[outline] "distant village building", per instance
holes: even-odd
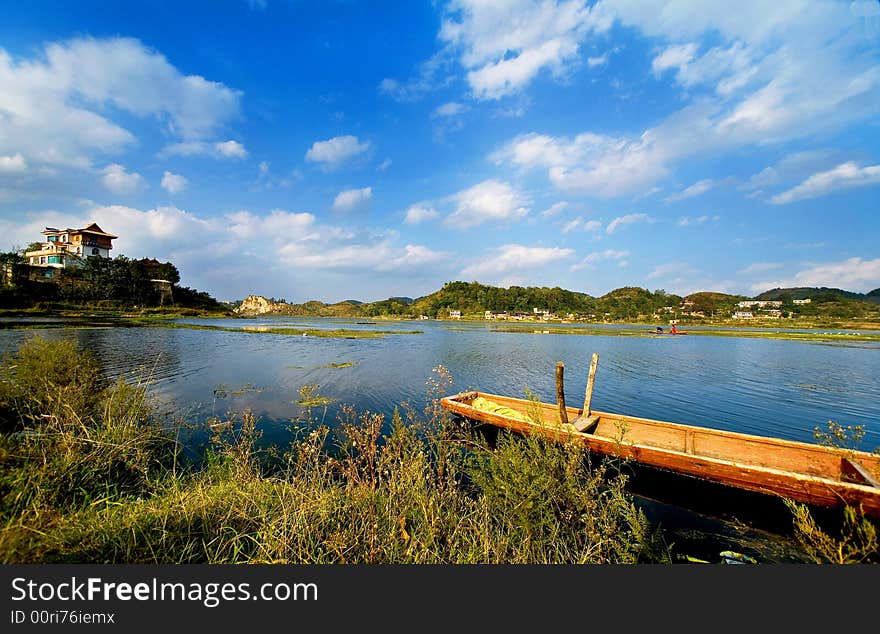
[[[733,313],[733,319],[753,319],[753,313],[748,311],[738,311]]]
[[[794,299],[793,302],[796,305],[803,305],[810,304],[811,302],[811,298],[807,298],[803,299]]]
[[[461,319],[462,314],[460,310],[452,309],[450,309],[449,314],[450,318],[453,319]]]
[[[495,319],[496,320],[500,319],[504,320],[508,319],[508,313],[503,311],[496,311],[486,310],[484,314],[484,319],[489,320]]]
[[[769,300],[767,301],[753,300],[745,301],[738,302],[737,307],[740,308],[750,308],[754,307],[763,308],[778,308],[782,306],[783,302],[780,300]]]
[[[52,227],[47,227],[42,233],[46,238],[41,244],[40,248],[26,252],[25,257],[28,264],[34,267],[44,268],[44,277],[49,278],[53,277],[53,270],[82,266],[87,258],[93,256],[109,258],[112,247],[112,242],[117,236],[104,232],[95,222],[82,229],[59,229]]]

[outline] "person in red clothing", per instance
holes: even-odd
[[[676,326],[674,323],[671,328],[671,334],[675,335],[677,332]]]

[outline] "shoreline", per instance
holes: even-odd
[[[663,333],[654,332],[658,322],[632,321],[588,322],[582,321],[500,321],[463,317],[459,319],[439,318],[426,321],[440,322],[447,328],[459,324],[489,324],[492,331],[516,334],[555,334],[589,336],[623,336],[653,338],[668,338],[686,336],[708,336],[826,342],[880,342],[880,324],[848,321],[793,323],[789,320],[755,320],[747,324],[725,321],[676,323],[679,333],[672,335],[665,324]],[[185,309],[159,311],[153,308],[142,311],[96,308],[92,310],[85,308],[74,310],[0,309],[0,330],[113,327],[150,327],[183,328],[240,332],[271,332],[278,329],[258,330],[246,327],[216,326],[174,323],[180,319],[231,319],[236,320],[290,318],[337,321],[349,318],[266,313],[250,316]],[[386,315],[369,317],[377,322],[422,322],[418,318]],[[366,336],[369,331],[342,328],[337,336]],[[383,331],[379,336],[392,333]]]

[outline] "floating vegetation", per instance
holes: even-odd
[[[257,393],[257,394],[265,392],[265,388],[256,388],[252,383],[248,383],[238,390],[232,391],[231,394],[235,396],[239,396],[248,393]]]
[[[327,368],[338,369],[352,367],[358,365],[358,362],[340,362],[338,363],[332,363],[320,366],[316,366],[316,369],[329,369]]]
[[[299,390],[300,399],[296,403],[302,407],[308,409],[318,407],[325,407],[333,401],[325,396],[319,394],[318,390],[321,385],[315,384],[308,384],[300,387]]]
[[[197,324],[171,323],[158,323],[153,326],[160,327],[182,329],[207,330],[242,333],[275,334],[293,336],[307,336],[323,338],[346,338],[350,339],[369,338],[381,338],[387,335],[424,334],[423,331],[375,330],[327,329],[262,326],[248,326],[234,327]]]

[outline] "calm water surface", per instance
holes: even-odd
[[[540,323],[519,332],[496,332],[492,324],[425,321],[379,322],[372,326],[349,320],[286,318],[180,321],[213,326],[275,326],[419,331],[423,334],[389,335],[380,339],[346,339],[147,327],[0,331],[0,351],[14,350],[25,337],[70,338],[96,354],[112,376],[145,377],[163,406],[198,417],[250,408],[260,419],[267,434],[282,437],[288,422],[301,416],[298,389],[305,384],[318,384],[320,393],[334,400],[324,419],[332,425],[341,404],[388,414],[403,401],[420,410],[426,402],[426,383],[436,366],[444,365],[453,376],[452,393],[470,388],[524,398],[527,388],[549,402],[555,401],[554,367],[557,360],[565,363],[566,403],[581,406],[591,353],[599,352],[600,358],[593,399],[593,409],[756,434],[813,442],[813,429],[833,420],[843,425],[864,425],[867,431],[862,447],[871,450],[880,444],[880,343],[841,344],[733,337],[632,337],[591,335],[543,334]],[[353,363],[350,367],[326,368],[332,363]]]

